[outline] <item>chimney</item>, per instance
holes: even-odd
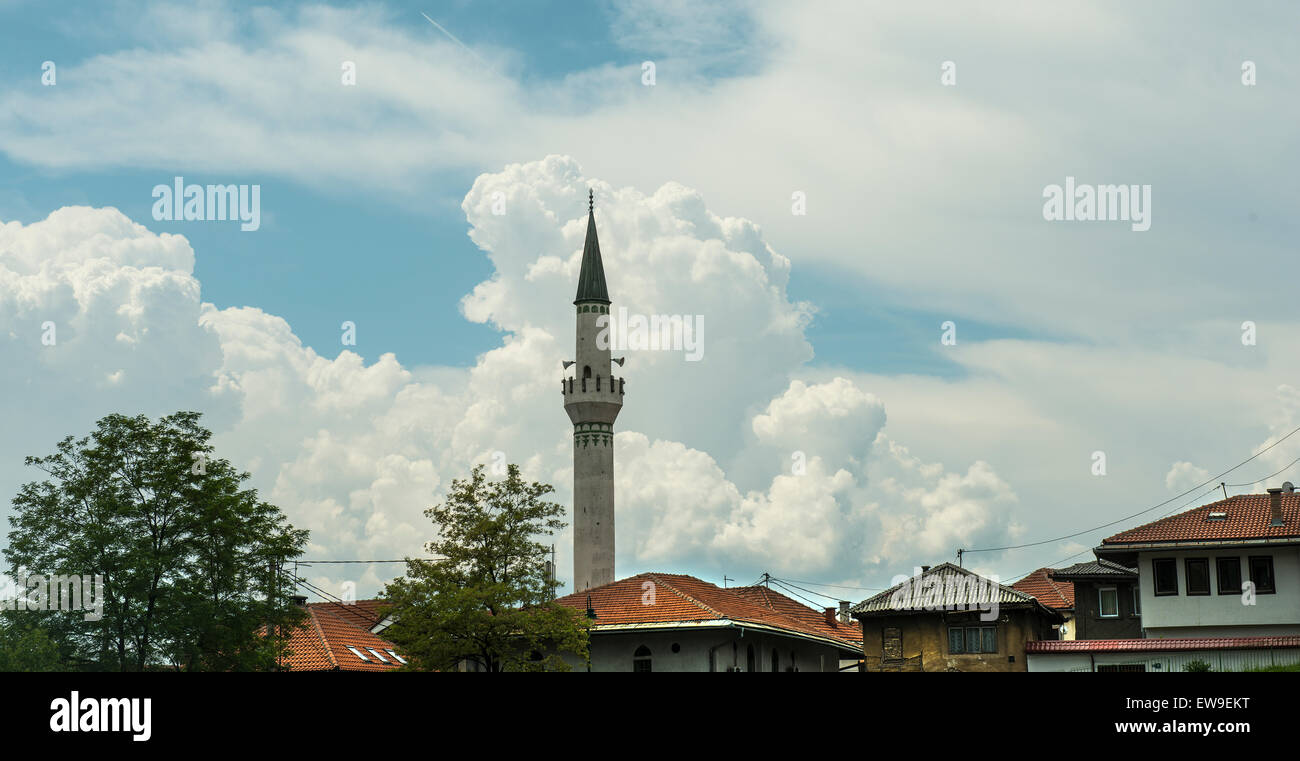
[[[1281,506],[1281,497],[1283,489],[1279,487],[1266,489],[1269,495],[1270,511],[1270,527],[1278,527],[1283,525]]]
[[[307,603],[307,596],[303,595],[294,595],[290,597],[296,607],[305,607]]]
[[[586,618],[593,619],[597,618],[596,612],[592,604],[592,600],[590,595],[588,593],[587,598]]]
[[[837,627],[836,608],[832,607],[828,607],[824,609],[825,622],[828,626]]]
[[[851,623],[851,618],[850,611],[851,601],[840,600],[839,603],[839,620],[846,623]]]

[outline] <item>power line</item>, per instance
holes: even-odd
[[[814,609],[821,607],[820,604],[800,595],[784,585],[774,578],[769,577],[771,582],[776,584],[783,589],[798,598],[810,604]]]
[[[1023,544],[992,548],[964,549],[964,553],[1004,551],[1032,547],[1072,538],[1117,524],[1160,508],[1193,492],[1239,468],[1252,461],[1300,431],[1300,425],[1279,439],[1235,466],[1217,475],[1213,476],[1185,491],[1158,504],[1132,514],[1101,525],[1062,536]]]
[[[792,582],[800,584],[807,584],[811,586],[848,589],[863,591],[884,591],[889,588],[875,588],[845,585],[831,584],[807,581],[782,579],[788,583]]]
[[[838,603],[838,598],[801,587],[788,583],[781,579],[774,578],[773,580],[779,583],[785,584],[796,589],[826,598],[832,600],[836,600]]]
[[[1228,487],[1235,488],[1250,486],[1269,480],[1291,468],[1293,466],[1300,462],[1300,456],[1280,470],[1256,481],[1240,484],[1227,484]]]
[[[439,557],[437,558],[416,558],[392,560],[306,560],[296,561],[301,565],[324,564],[370,564],[393,563],[422,562],[440,562],[447,559]]]

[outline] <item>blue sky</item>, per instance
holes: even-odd
[[[1186,13],[1181,3],[1100,3],[1048,10],[1033,3],[822,4],[815,11],[774,3],[382,3],[362,6],[133,3],[0,3],[0,222],[0,306],[0,326],[18,374],[0,375],[14,434],[0,443],[0,492],[31,476],[15,463],[111,410],[204,409],[222,447],[318,542],[311,554],[338,559],[417,552],[420,509],[454,478],[501,450],[568,499],[565,420],[552,391],[572,339],[568,310],[588,186],[593,187],[615,305],[706,317],[711,350],[700,364],[646,355],[626,368],[635,393],[620,419],[620,574],[677,569],[714,579],[772,573],[833,583],[879,585],[916,564],[949,560],[957,547],[998,546],[1066,533],[1137,511],[1243,458],[1299,423],[1297,323],[1287,284],[1300,277],[1294,250],[1300,67],[1288,49],[1297,11],[1284,3]],[[189,182],[261,185],[262,227],[152,220],[152,188],[178,176]],[[1071,176],[1083,183],[1152,186],[1152,228],[1044,220],[1043,189]],[[1003,575],[1084,551],[1104,533],[979,560]],[[52,314],[78,330],[56,356],[23,343]],[[1296,455],[1282,446],[1256,464],[1267,474]],[[340,61],[357,63],[357,86],[340,86]],[[510,200],[504,217],[487,212],[492,191]],[[44,60],[57,62],[58,85],[41,86]],[[941,323],[957,323],[957,345],[940,345]],[[344,320],[357,324],[357,346],[339,343]],[[1091,472],[1093,452],[1109,455],[1106,477]],[[1258,323],[1258,343],[1242,344],[1243,321]],[[792,193],[806,193],[807,215],[792,214]],[[792,454],[814,464],[792,481]],[[955,84],[940,81],[944,62],[956,62]],[[382,569],[352,577],[375,589]],[[642,80],[645,60],[657,65],[653,87]],[[1258,68],[1258,83],[1242,81],[1246,61]]]
[[[288,319],[306,344],[328,352],[337,342],[342,318],[363,325],[355,351],[370,361],[389,351],[417,364],[467,366],[498,342],[497,332],[459,317],[458,300],[491,271],[468,237],[460,199],[477,174],[494,166],[436,173],[416,198],[397,205],[384,195],[346,194],[276,177],[261,178],[265,220],[257,235],[240,235],[233,226],[196,226],[149,219],[151,188],[178,175],[199,183],[236,180],[187,166],[107,167],[93,171],[50,170],[0,155],[0,218],[31,223],[61,205],[113,206],[156,231],[185,233],[199,249],[221,251],[220,258],[200,258],[195,275],[202,281],[204,299],[220,307],[256,305]],[[430,7],[417,3],[387,3],[394,19],[414,25],[414,32],[439,39],[442,33],[419,16],[423,10],[466,44],[509,48],[519,80],[555,79],[606,64],[623,65],[660,52],[653,44],[634,51],[621,45],[609,2],[545,2],[509,5],[455,2]],[[815,303],[819,313],[809,330],[818,363],[940,375],[960,375],[961,367],[942,358],[927,339],[949,315],[898,305],[887,291],[828,267],[802,266],[791,275],[790,297]],[[82,3],[66,13],[51,14],[33,2],[0,5],[7,26],[29,30],[0,54],[0,75],[40,92],[39,78],[32,76],[32,61],[54,60],[61,66],[79,65],[97,55],[136,48],[163,48],[170,42],[138,29],[128,36],[86,30],[121,29],[129,4]],[[760,64],[763,50],[750,48],[743,16],[737,15],[732,37],[717,41],[717,47],[734,54],[712,56],[695,73],[710,80],[744,76]],[[963,324],[963,335],[973,339],[1025,336],[1024,330],[974,319]]]

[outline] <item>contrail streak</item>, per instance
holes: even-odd
[[[487,62],[472,49],[441,25],[426,14],[421,11],[421,15],[451,40],[468,52],[481,62],[482,64],[490,69],[491,67]]]

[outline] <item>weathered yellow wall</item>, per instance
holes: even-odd
[[[923,670],[928,671],[984,671],[991,672],[1026,671],[1025,642],[1037,638],[1036,628],[1039,624],[1035,612],[1024,610],[1008,610],[999,615],[997,638],[998,652],[994,654],[949,655],[947,651],[947,626],[978,622],[977,615],[936,612],[897,616],[869,617],[863,620],[865,671]],[[882,662],[883,630],[894,626],[901,631],[904,665],[898,666]],[[1008,662],[1008,655],[1015,655],[1015,662]]]

